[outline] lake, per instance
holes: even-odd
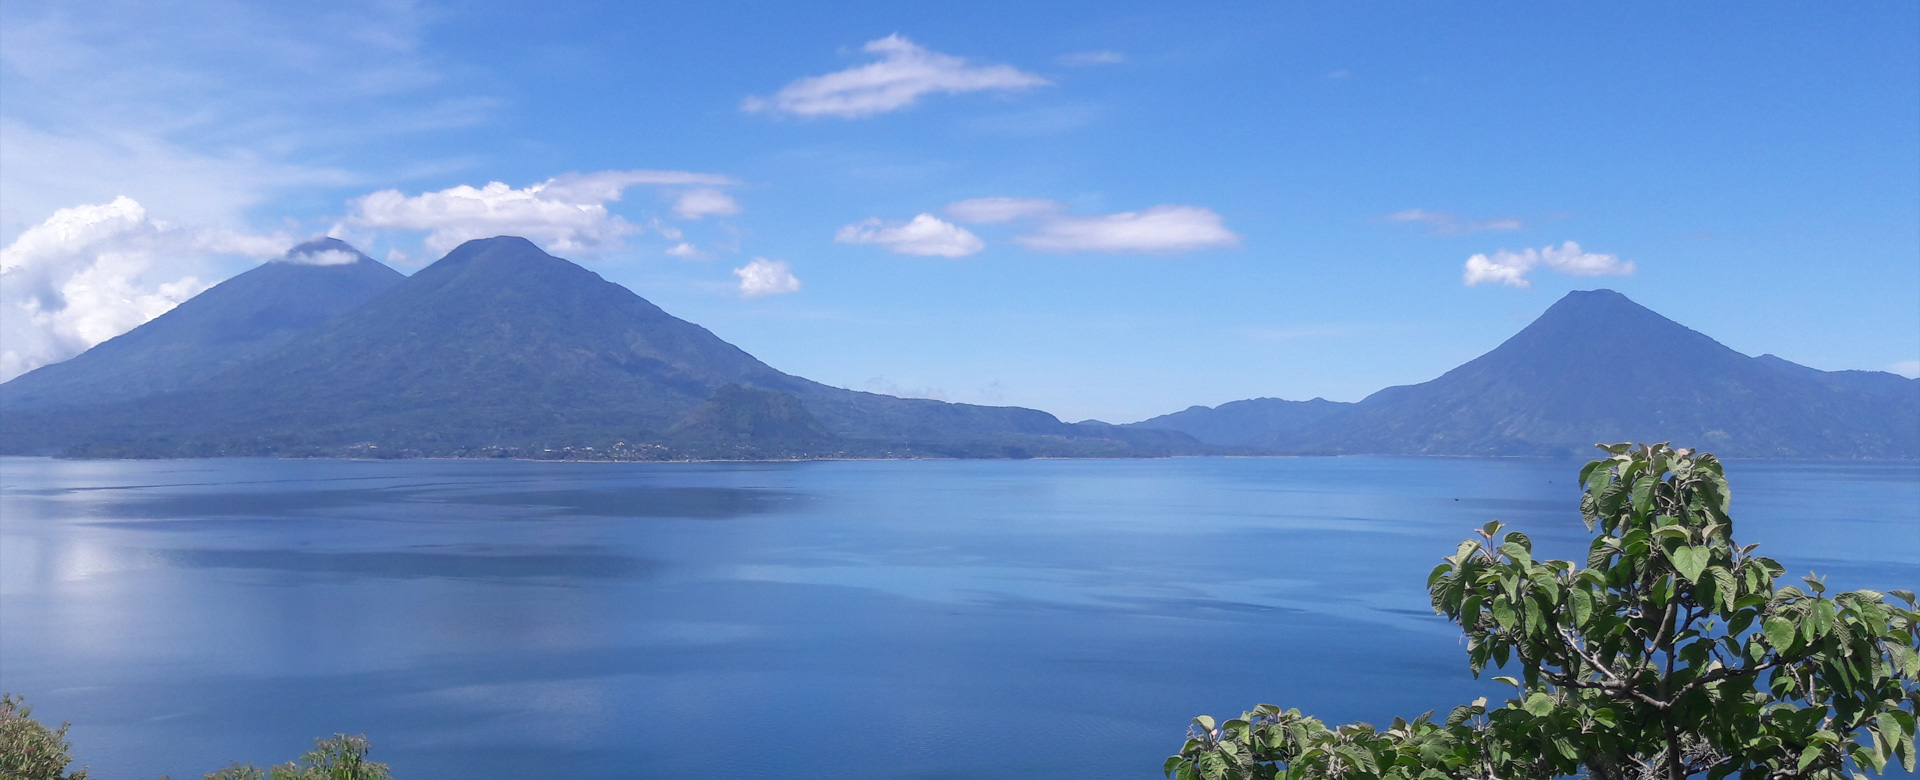
[[[76,755],[102,780],[198,777],[233,760],[275,764],[298,756],[317,735],[364,732],[400,780],[492,777],[959,778],[1155,778],[1194,714],[1232,715],[1260,701],[1300,707],[1326,719],[1385,721],[1501,692],[1470,675],[1457,628],[1431,613],[1423,585],[1427,572],[1477,526],[1496,518],[1529,532],[1546,555],[1583,560],[1588,536],[1577,515],[1576,461],[1519,459],[1194,458],[1165,460],[926,461],[717,464],[240,460],[129,462],[0,459],[0,688],[25,694],[42,720],[70,720]],[[1800,574],[1814,569],[1838,587],[1920,587],[1920,463],[1732,462],[1735,533]]]

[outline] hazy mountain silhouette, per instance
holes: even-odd
[[[1216,407],[1194,406],[1182,411],[1153,418],[1132,425],[1136,427],[1183,432],[1203,442],[1228,446],[1271,448],[1282,434],[1298,431],[1308,425],[1352,407],[1352,403],[1333,402],[1318,398],[1307,401],[1291,401],[1275,398],[1257,398],[1226,403]]]
[[[1571,292],[1498,348],[1427,383],[1383,389],[1360,402],[1310,420],[1280,414],[1265,428],[1222,436],[1216,430],[1231,430],[1232,403],[1213,410],[1195,409],[1135,425],[1183,430],[1206,442],[1251,444],[1282,452],[1453,455],[1534,455],[1585,454],[1595,442],[1667,440],[1733,457],[1920,458],[1920,381],[1882,372],[1823,372],[1771,356],[1748,357],[1653,312],[1611,290]],[[1243,413],[1234,421],[1253,425]]]
[[[832,388],[777,371],[698,326],[675,318],[628,290],[517,237],[474,240],[350,312],[195,385],[117,405],[89,407],[86,414],[10,414],[6,424],[9,451],[63,451],[92,455],[373,454],[493,454],[646,457],[713,457],[1131,455],[1202,451],[1201,445],[1182,434],[1063,423],[1041,411],[898,398]]]
[[[204,381],[210,376],[286,345],[294,338],[401,282],[406,277],[338,240],[326,238],[295,246],[283,259],[265,263],[218,284],[152,320],[67,361],[41,367],[0,385],[0,409],[16,410],[43,407],[99,404],[182,389]],[[314,264],[316,257],[331,264]]]

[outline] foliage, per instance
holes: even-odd
[[[264,770],[252,764],[233,764],[216,772],[205,775],[205,780],[391,780],[387,764],[366,760],[371,746],[365,737],[337,734],[330,738],[316,739],[314,747],[298,760]]]
[[[24,703],[23,697],[7,693],[0,695],[0,778],[7,780],[86,780],[86,768],[68,774],[65,768],[73,761],[66,735],[70,724],[63,723],[58,729],[49,729],[31,716],[31,708]]]
[[[1364,723],[1331,728],[1296,711],[1265,705],[1222,724],[1196,717],[1183,750],[1165,763],[1166,774],[1179,780],[1346,778],[1545,778],[1582,774],[1596,780],[1722,778],[1850,780],[1896,761],[1911,771],[1915,763],[1915,710],[1920,707],[1920,617],[1911,591],[1829,593],[1820,578],[1808,576],[1803,587],[1776,585],[1785,568],[1734,542],[1725,474],[1716,457],[1661,445],[1618,445],[1581,470],[1583,518],[1596,535],[1585,568],[1560,560],[1535,561],[1530,539],[1490,523],[1432,572],[1428,585],[1434,609],[1463,627],[1472,671],[1514,667],[1518,675],[1493,678],[1516,687],[1515,697],[1492,710],[1482,700],[1456,710],[1441,724],[1424,717],[1379,732]]]

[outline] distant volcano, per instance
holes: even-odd
[[[1490,352],[1426,383],[1384,389],[1357,403],[1281,414],[1272,407],[1293,402],[1265,399],[1191,410],[1134,424],[1139,427],[1187,432],[1206,442],[1257,446],[1280,452],[1451,455],[1587,455],[1595,442],[1670,441],[1737,457],[1822,458],[1920,458],[1920,381],[1881,372],[1823,372],[1770,356],[1748,357],[1608,290],[1570,292],[1527,327]],[[1275,421],[1261,426],[1249,415],[1262,408]],[[1226,415],[1239,424],[1224,427]]]

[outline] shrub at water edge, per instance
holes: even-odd
[[[1491,666],[1517,674],[1493,678],[1515,687],[1515,697],[1494,708],[1483,697],[1436,722],[1429,714],[1382,729],[1363,723],[1332,727],[1297,711],[1265,704],[1223,723],[1195,717],[1181,751],[1167,760],[1164,773],[1177,780],[1549,778],[1580,774],[1598,780],[1680,780],[1702,774],[1707,778],[1859,780],[1893,762],[1914,769],[1915,712],[1920,708],[1920,617],[1912,591],[1827,593],[1823,581],[1809,575],[1801,586],[1775,584],[1785,568],[1734,542],[1724,470],[1714,456],[1666,446],[1617,444],[1581,470],[1581,516],[1596,535],[1584,568],[1567,561],[1535,561],[1528,537],[1489,523],[1434,570],[1427,581],[1434,609],[1463,628],[1474,674]]]

